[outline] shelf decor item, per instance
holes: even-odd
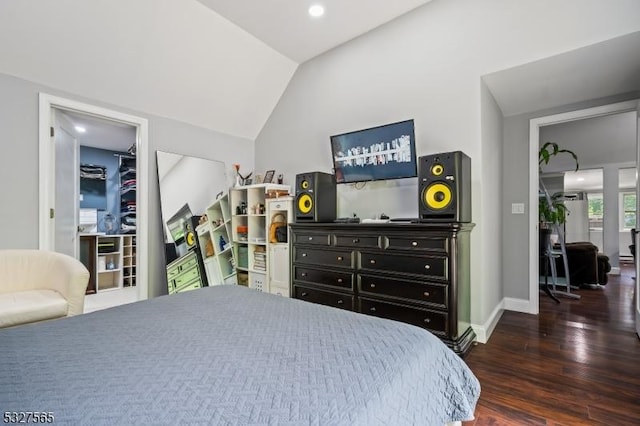
[[[275,172],[275,170],[268,170],[266,172],[262,183],[271,183],[273,179]]]
[[[249,184],[251,181],[250,177],[252,176],[253,172],[250,172],[248,175],[244,176],[239,172],[240,168],[240,164],[236,163],[233,166],[236,172],[236,182],[235,186],[237,187]]]

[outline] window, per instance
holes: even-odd
[[[589,229],[593,230],[596,229],[602,230],[603,226],[603,193],[590,193],[587,195],[588,201],[588,207]]]
[[[636,196],[635,192],[620,192],[621,202],[622,206],[621,211],[622,216],[621,221],[622,229],[627,230],[635,228],[636,224]]]

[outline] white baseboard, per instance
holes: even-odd
[[[531,311],[530,300],[511,298],[505,297],[502,302],[505,310],[526,313],[534,313]]]
[[[611,271],[608,273],[611,275],[620,275],[621,269],[620,271],[620,267],[611,267]]]
[[[485,323],[481,325],[476,324],[472,324],[472,328],[476,334],[476,341],[480,343],[487,343],[501,316],[504,310],[503,305],[504,301],[499,304],[495,308]]]
[[[497,324],[502,315],[505,310],[526,313],[531,313],[530,308],[530,304],[528,300],[509,298],[504,298],[495,308],[487,320],[484,324],[472,324],[472,328],[476,334],[476,341],[480,343],[487,343]]]

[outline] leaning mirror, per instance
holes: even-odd
[[[161,215],[163,224],[168,287],[169,294],[198,288],[209,285],[215,285],[235,282],[235,264],[229,236],[230,218],[228,200],[228,186],[223,162],[172,153],[157,151],[156,155],[160,193]]]

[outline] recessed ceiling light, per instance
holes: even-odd
[[[577,181],[581,182],[586,180],[584,179],[586,178],[580,177],[576,179],[578,180]]]
[[[308,10],[309,15],[313,17],[319,17],[323,15],[324,15],[325,11],[324,7],[322,5],[318,4],[313,4]]]
[[[86,132],[86,128],[81,126],[75,126],[75,130],[80,133],[84,133]]]

